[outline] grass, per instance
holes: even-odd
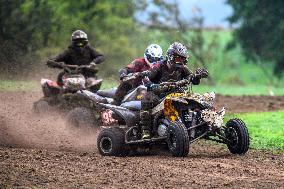
[[[40,83],[35,81],[29,80],[31,81],[23,81],[5,80],[0,80],[0,91],[33,91],[39,89],[40,89]]]
[[[280,151],[278,150],[283,151],[284,149],[284,110],[280,111],[274,112],[263,112],[251,113],[237,114],[229,115],[224,119],[226,120],[237,117],[243,120],[246,124],[248,128],[251,140],[251,148],[258,149],[266,149]]]
[[[284,95],[284,88],[270,87],[264,85],[244,86],[238,86],[218,85],[214,86],[202,85],[202,82],[201,84],[197,86],[193,86],[193,92],[202,93],[209,92],[213,91],[218,94],[227,95],[237,96],[244,95],[271,95],[271,93],[276,96]],[[40,86],[39,81],[31,81],[33,80],[25,81],[1,80],[0,80],[0,91],[33,91],[40,90]],[[117,87],[119,83],[118,81],[111,79],[110,80],[106,80],[103,82],[102,89],[108,89],[113,87]]]
[[[213,91],[218,94],[235,96],[248,95],[272,95],[279,96],[284,95],[284,86],[283,88],[264,86],[266,85],[259,85],[239,86],[220,85],[212,86],[208,86],[200,84],[201,85],[195,86],[193,86],[193,92],[202,93],[209,92]]]

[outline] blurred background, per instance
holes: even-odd
[[[204,83],[204,90],[208,90],[208,86],[217,91],[220,90],[222,94],[262,94],[267,95],[284,94],[284,51],[284,1],[280,0],[269,1],[263,0],[249,0],[245,1],[233,0],[125,0],[121,1],[113,0],[14,0],[0,0],[0,83],[2,87],[15,80],[27,82],[38,82],[41,77],[54,77],[59,71],[46,68],[45,63],[48,58],[53,57],[62,52],[70,43],[70,36],[73,31],[79,29],[84,30],[88,35],[91,45],[106,56],[106,62],[99,66],[100,72],[100,77],[104,78],[106,84],[113,80],[117,80],[117,73],[118,69],[125,66],[135,58],[142,57],[145,49],[149,44],[154,43],[161,45],[165,53],[171,43],[178,41],[186,45],[189,49],[190,59],[187,67],[193,70],[200,66],[208,69],[211,75]]]

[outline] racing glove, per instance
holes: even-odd
[[[55,68],[62,68],[64,63],[60,62],[56,62],[52,60],[48,60],[46,64],[48,67]]]
[[[96,63],[95,62],[91,62],[90,65],[90,69],[94,69],[95,71],[96,67]]]
[[[195,72],[195,77],[199,78],[199,79],[203,78],[207,78],[209,74],[207,70],[203,68],[198,68]]]

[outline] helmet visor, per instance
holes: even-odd
[[[176,55],[174,58],[175,63],[178,64],[186,64],[188,60],[187,61],[187,57],[183,57],[183,56]]]
[[[162,57],[152,57],[151,55],[147,55],[146,57],[148,61],[152,64],[158,62],[162,60]]]
[[[88,41],[85,39],[77,39],[73,41],[74,46],[81,47],[85,46],[86,44],[87,46]]]

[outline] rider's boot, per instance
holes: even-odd
[[[151,116],[149,111],[143,111],[143,109],[140,113],[140,119],[141,119],[140,123],[142,127],[142,139],[150,139],[151,137],[150,133],[151,123]]]
[[[133,87],[132,85],[127,82],[121,82],[117,89],[113,98],[113,100],[114,100],[112,104],[115,105],[119,106],[122,102],[125,96],[126,94],[127,96],[128,91],[130,91]]]
[[[142,137],[143,141],[145,139],[150,139],[150,131],[145,129],[146,130],[142,130]]]

